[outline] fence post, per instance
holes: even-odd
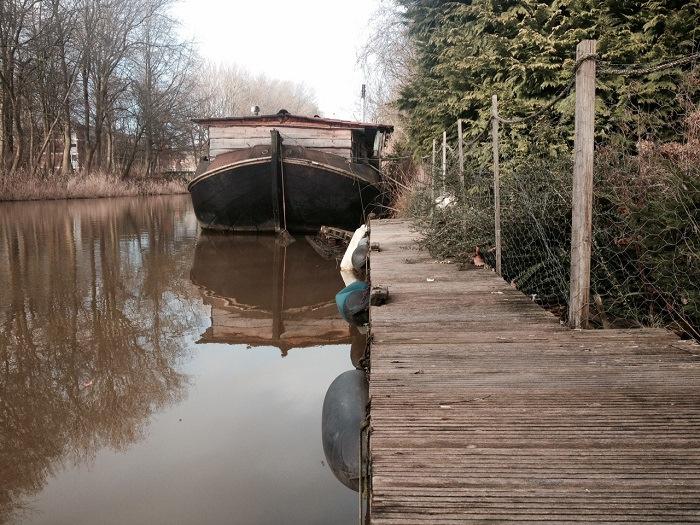
[[[437,143],[436,139],[433,139],[432,146],[432,153],[431,176],[431,182],[430,180],[431,188],[431,213],[435,206],[435,175],[436,161]]]
[[[463,194],[465,189],[464,170],[463,140],[463,126],[462,119],[458,119],[457,123],[458,131],[458,151],[459,173],[460,186]]]
[[[443,196],[446,192],[446,186],[447,164],[447,136],[446,131],[443,131],[442,144],[442,190]]]
[[[497,95],[492,95],[492,139],[494,186],[495,233],[496,255],[496,274],[502,276],[502,258],[500,208],[500,184],[499,161],[499,139],[498,104]]]
[[[592,220],[592,201],[594,150],[595,82],[596,65],[594,60],[586,60],[577,68],[575,83],[575,123],[574,166],[572,196],[571,268],[569,307],[569,323],[572,328],[586,328],[588,323],[590,283]],[[586,56],[596,53],[596,40],[583,40],[577,45],[576,54],[577,62]]]

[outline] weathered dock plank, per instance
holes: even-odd
[[[679,523],[700,522],[700,348],[662,329],[572,331],[487,269],[459,271],[455,265],[437,263],[416,248],[417,235],[405,221],[384,220],[372,222],[371,239],[382,251],[371,253],[371,284],[390,287],[390,303],[371,309],[372,335],[370,391],[371,407],[371,523],[380,524],[520,522]]]

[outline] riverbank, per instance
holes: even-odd
[[[130,196],[179,194],[187,192],[186,183],[183,179],[161,178],[147,178],[139,177],[124,179],[113,175],[100,172],[86,174],[76,174],[67,178],[63,177],[49,178],[21,176],[12,178],[0,177],[0,201],[19,201],[65,199],[75,199]]]

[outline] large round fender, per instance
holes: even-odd
[[[324,400],[322,414],[322,441],[325,457],[335,477],[350,489],[358,491],[360,466],[359,462],[360,440],[360,431],[366,415],[366,408],[368,400],[368,385],[365,373],[360,370],[351,370],[343,373],[336,378],[328,389]]]

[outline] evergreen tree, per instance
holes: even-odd
[[[407,116],[407,130],[414,147],[426,152],[431,141],[445,129],[453,130],[457,118],[468,120],[467,134],[475,135],[484,128],[489,117],[491,94],[499,95],[502,115],[509,117],[528,114],[539,109],[563,91],[572,76],[577,42],[587,38],[597,39],[600,58],[615,65],[651,63],[698,51],[700,42],[700,1],[625,0],[600,2],[589,0],[478,0],[457,2],[420,0],[400,0],[409,32],[417,51],[416,73],[401,93],[398,104]],[[601,70],[598,78],[597,131],[603,137],[633,118],[629,108],[637,108],[655,117],[647,124],[656,130],[668,125],[679,108],[676,92],[678,68],[658,72],[634,79],[620,75],[604,75]],[[573,131],[573,95],[555,105],[549,116],[558,131],[553,143],[565,143]],[[528,148],[524,136],[528,126],[524,124],[506,129],[516,150]],[[675,131],[670,128],[663,130],[668,134]]]

